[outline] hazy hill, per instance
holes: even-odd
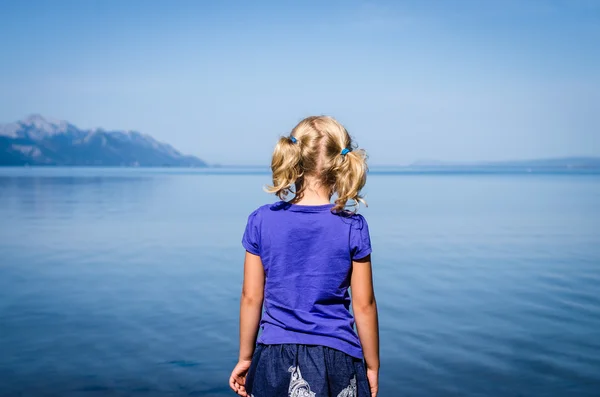
[[[422,160],[412,163],[410,167],[435,168],[500,168],[600,168],[600,157],[565,157],[563,158],[533,159],[529,160],[502,161],[494,162],[449,162],[433,160]]]
[[[54,120],[38,115],[33,115],[14,123],[0,124],[0,165],[51,165],[74,166],[166,166],[203,167],[208,164],[196,157],[184,155],[166,143],[159,142],[150,136],[133,131],[108,131],[101,129],[83,130],[65,121]]]

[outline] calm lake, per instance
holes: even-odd
[[[244,251],[240,243],[247,215],[259,205],[276,200],[261,190],[270,179],[267,173],[243,170],[0,168],[0,396],[232,396],[226,381],[237,357],[237,323]],[[373,244],[374,281],[380,312],[381,342],[381,396],[600,396],[600,174],[472,173],[412,173],[372,170],[365,193],[370,207],[361,209],[369,222]]]

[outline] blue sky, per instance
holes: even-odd
[[[69,121],[83,128],[132,129],[147,133],[212,163],[237,164],[268,164],[276,137],[287,133],[301,118],[313,114],[328,114],[338,118],[369,153],[372,164],[404,164],[418,159],[463,160],[494,160],[579,155],[600,155],[600,0],[410,1],[111,1],[0,1],[0,122],[13,122],[33,112]]]

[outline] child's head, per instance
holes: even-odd
[[[312,116],[303,120],[294,128],[289,136],[284,136],[280,138],[274,150],[271,166],[273,181],[273,185],[268,187],[266,191],[277,194],[283,201],[292,190],[297,197],[302,197],[306,179],[310,177],[328,189],[330,195],[337,195],[335,202],[334,211],[342,211],[350,200],[350,206],[358,207],[359,202],[364,202],[360,193],[366,181],[367,166],[366,161],[366,154],[364,150],[355,148],[350,136],[344,127],[332,117],[322,116]]]

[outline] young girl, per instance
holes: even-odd
[[[257,397],[311,397],[341,396],[376,397],[378,388],[379,344],[377,309],[373,290],[370,258],[371,248],[368,226],[363,217],[345,209],[351,204],[356,208],[362,199],[360,192],[366,181],[366,153],[362,150],[353,150],[353,143],[345,128],[332,117],[307,117],[293,129],[290,135],[280,138],[275,148],[271,164],[273,184],[267,189],[284,201],[260,207],[249,216],[242,243],[246,251],[240,314],[240,347],[239,360],[230,377],[230,386],[238,395]],[[262,331],[257,341],[259,322]],[[292,192],[293,199],[285,201]],[[355,321],[358,335],[353,328]]]

